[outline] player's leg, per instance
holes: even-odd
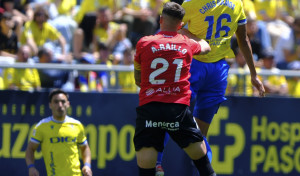
[[[157,152],[155,148],[151,147],[144,147],[137,151],[136,152],[137,164],[139,168],[139,175],[142,176],[151,176],[155,175],[155,165],[157,157]]]
[[[201,176],[212,176],[216,175],[212,167],[208,157],[206,153],[206,146],[204,140],[202,142],[190,143],[191,144],[187,146],[189,147],[183,148],[183,149],[192,160],[198,171]]]
[[[191,99],[191,104],[195,104],[194,106],[194,110],[199,108],[199,102],[197,105],[197,100],[201,103],[202,100],[200,100],[201,96],[200,94],[199,99],[197,98],[198,94],[197,96],[198,93],[201,94],[201,90],[205,87],[205,81],[207,74],[207,66],[206,64],[201,62],[194,59],[193,60],[190,71],[191,75],[191,76],[189,80],[191,84],[190,88],[192,92]],[[198,123],[198,121],[202,121],[200,119],[196,118],[194,118],[197,123],[199,128],[200,128],[203,135],[206,136],[208,129],[210,124],[202,123]],[[205,142],[207,150],[207,155],[208,155],[210,162],[212,159],[212,152],[210,147],[205,137]]]
[[[217,112],[219,108],[220,104],[220,103],[207,108],[199,109],[200,106],[196,103],[195,107],[194,108],[193,115],[197,124],[201,131],[204,136],[206,137],[211,123],[214,116]]]
[[[161,111],[158,108],[162,105],[158,103],[149,103],[142,106],[137,107],[136,110],[137,113],[136,124],[134,139],[133,140],[136,152],[137,162],[139,170],[139,176],[149,176],[147,175],[155,176],[155,169],[157,158],[157,153],[163,151],[164,145],[165,130],[158,128],[150,128],[145,125],[147,121],[159,121],[155,118],[160,118]]]
[[[217,112],[220,104],[216,104],[218,105],[214,105],[211,107],[203,109],[197,109],[200,107],[196,105],[194,109],[194,113],[193,113],[195,121],[197,122],[197,124],[201,131],[203,135],[203,138],[205,142],[207,150],[207,155],[211,163],[212,159],[212,151],[206,137],[207,135],[210,124],[214,116]],[[200,120],[201,119],[203,120]]]
[[[168,131],[168,132],[170,136],[188,155],[193,161],[201,176],[210,176],[214,174],[214,171],[209,160],[207,156],[206,146],[203,137],[199,128],[198,129],[196,123],[194,120],[191,112],[188,106],[186,109],[182,109],[181,112],[180,116],[175,117],[180,123],[180,129],[176,131]]]
[[[198,126],[205,137],[205,141],[207,146],[208,154],[210,161],[212,160],[212,154],[211,149],[206,139],[209,127],[214,116],[217,112],[219,108],[221,102],[226,100],[225,96],[225,92],[227,85],[227,78],[228,74],[229,66],[225,60],[221,60],[215,63],[208,63],[210,64],[199,62],[194,62],[194,68],[191,73],[192,74],[199,75],[195,78],[190,77],[191,85],[191,90],[195,91],[196,97],[196,102],[194,107],[193,114]],[[205,70],[205,74],[199,74],[194,70]],[[198,82],[203,82],[202,84]]]
[[[158,155],[156,165],[156,176],[164,176],[164,171],[162,166],[163,152],[158,152]],[[165,147],[169,139],[169,135],[170,134],[166,133],[164,141],[164,147]]]
[[[206,137],[204,136],[203,135],[203,139],[205,143],[207,151],[207,156],[211,164],[212,160],[212,151]]]

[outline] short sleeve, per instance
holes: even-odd
[[[78,140],[77,141],[79,145],[86,145],[87,143],[87,139],[85,134],[83,125],[81,124],[78,125],[79,130],[78,139],[77,137]]]
[[[30,141],[32,141],[32,142],[40,144],[43,140],[42,128],[41,125],[37,124],[39,125],[36,125],[32,132]]]
[[[245,13],[242,2],[240,4],[239,2],[240,8],[241,10],[237,12],[241,14],[240,15],[238,21],[238,25],[243,25],[247,23],[247,21]]]
[[[201,52],[201,47],[200,43],[192,39],[189,39],[190,46],[192,50],[193,55],[199,55]]]
[[[141,70],[141,61],[140,54],[142,49],[141,48],[142,45],[140,41],[139,41],[136,46],[136,52],[134,58],[134,69],[137,70]]]

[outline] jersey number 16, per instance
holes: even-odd
[[[215,39],[220,38],[221,36],[220,34],[221,31],[225,31],[225,35],[223,36],[222,37],[225,37],[228,36],[228,32],[230,31],[230,27],[229,27],[225,25],[222,26],[222,20],[225,19],[228,21],[226,22],[231,22],[231,16],[228,14],[221,14],[217,20],[216,27]],[[210,40],[212,36],[213,30],[213,26],[215,22],[214,21],[214,16],[207,16],[204,20],[208,22],[208,27],[206,37],[207,40]]]

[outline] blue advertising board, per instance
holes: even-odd
[[[278,98],[228,97],[227,101],[222,104],[210,127],[208,139],[213,151],[213,159],[212,164],[218,175],[275,175],[300,175],[300,125],[299,121],[300,113],[300,99]],[[138,175],[134,147],[132,141],[136,119],[135,109],[138,105],[138,94],[123,94],[77,93],[70,92],[71,107],[68,114],[79,120],[84,124],[92,154],[92,165],[94,176]],[[25,162],[25,153],[27,142],[35,124],[43,118],[52,114],[48,106],[48,92],[0,91],[0,164],[1,175],[18,176],[29,175]],[[170,140],[166,147],[163,161],[163,165],[167,176],[197,176],[196,172],[191,162],[183,151],[176,146],[174,142]],[[46,175],[44,163],[40,149],[35,154],[37,167],[41,175]]]

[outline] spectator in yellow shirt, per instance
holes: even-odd
[[[79,29],[75,32],[73,50],[74,48],[74,55],[77,60],[79,60],[87,54],[89,53],[93,53],[96,60],[99,60],[99,51],[98,44],[101,43],[107,46],[109,51],[112,56],[113,64],[118,64],[122,60],[124,52],[126,48],[131,48],[132,46],[130,41],[126,36],[127,28],[125,24],[119,24],[113,21],[111,9],[107,7],[102,7],[97,10],[96,26],[93,30],[93,41],[91,45],[91,51],[88,50],[84,51],[83,47],[84,39],[83,32],[78,32],[81,30]]]
[[[49,17],[47,10],[46,10],[42,7],[37,7],[35,10],[34,14],[34,18],[33,20],[26,23],[21,37],[21,44],[26,44],[30,46],[32,50],[34,55],[37,55],[39,48],[41,48],[46,42],[50,41],[54,41],[58,40],[59,43],[61,48],[61,58],[62,60],[67,58],[65,47],[66,43],[65,39],[59,31],[50,25],[47,21]]]
[[[113,14],[118,10],[121,9],[120,3],[120,0],[86,0],[82,0],[79,11],[77,13],[74,18],[77,23],[80,24],[82,21],[85,15],[89,13],[93,13],[97,11],[100,7],[109,7],[111,10]],[[124,0],[121,0],[122,1]]]
[[[159,15],[161,12],[161,7],[162,7],[165,0],[133,0],[129,1],[121,1],[123,2],[122,6],[125,7],[117,13],[121,16],[121,21],[127,24],[128,28],[128,36],[134,46],[141,37],[154,34],[158,28],[158,19]]]
[[[262,69],[265,69],[270,71],[275,74],[274,75],[264,76],[260,76],[262,82],[264,86],[266,91],[266,95],[268,95],[268,94],[273,96],[275,95],[284,96],[288,96],[288,86],[286,78],[284,75],[277,75],[277,74],[279,71],[279,69],[275,67],[274,56],[271,54],[266,54],[266,55],[263,59],[263,65]],[[258,72],[259,74],[259,69]]]
[[[296,76],[291,76],[293,77],[287,77],[287,81],[288,85],[289,94],[291,97],[300,98],[300,78]],[[290,65],[291,70],[299,71],[300,69],[300,63],[298,62],[294,62],[294,63]]]
[[[230,95],[247,96],[254,96],[254,89],[251,83],[251,78],[249,74],[246,73],[249,72],[248,66],[246,65],[246,61],[244,57],[239,48],[233,48],[236,56],[235,57],[235,61],[231,66],[231,68],[235,68],[238,69],[239,74],[229,74],[227,80],[228,80],[228,84],[226,90],[226,95]]]
[[[134,71],[121,71],[123,72],[119,72],[118,75],[119,86],[120,86],[122,92],[129,93],[136,93],[138,90],[138,88],[135,83],[134,75]],[[130,66],[133,68],[133,50],[129,49],[127,49],[124,54],[124,56],[123,65]]]
[[[41,84],[39,75],[37,69],[27,68],[23,69],[11,68],[7,68],[9,69],[4,69],[3,78],[4,76],[4,85],[6,89],[20,90],[25,91],[29,91],[40,90],[41,88]],[[31,54],[31,50],[29,46],[28,45],[24,45],[19,48],[19,50],[17,56],[17,62],[20,62],[27,63],[30,58]]]
[[[119,64],[123,57],[125,51],[128,47],[129,49],[133,46],[132,45],[130,41],[126,36],[127,30],[127,26],[124,24],[119,24],[113,21],[113,15],[111,11],[108,7],[101,7],[97,12],[97,16],[96,27],[94,28],[93,35],[93,52],[97,54],[99,49],[97,47],[99,42],[105,44],[108,48],[112,55],[113,64]]]
[[[4,90],[4,83],[2,75],[2,70],[0,70],[0,90]]]
[[[278,18],[277,4],[278,4],[277,0],[253,0],[255,7],[258,20],[269,21],[276,20],[274,19]]]

